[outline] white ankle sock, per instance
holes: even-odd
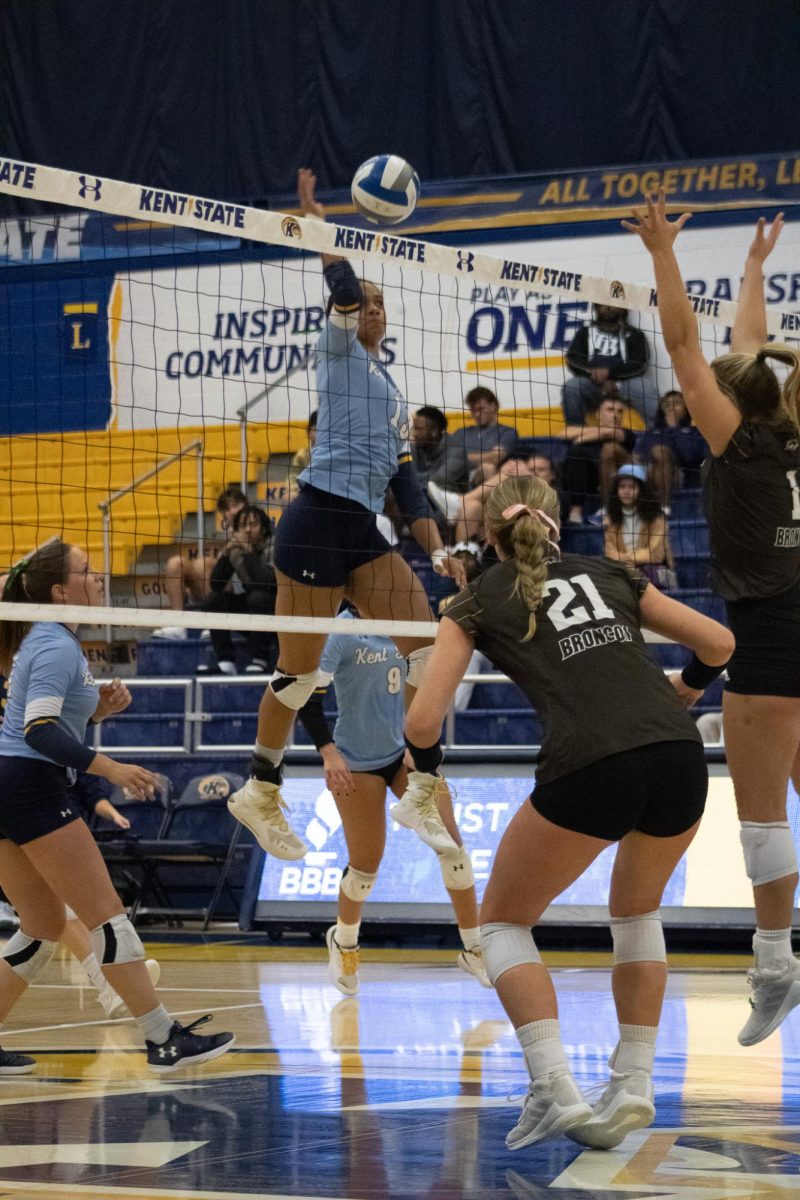
[[[609,1060],[609,1066],[618,1073],[625,1074],[633,1070],[644,1070],[652,1075],[658,1029],[657,1027],[634,1025],[621,1023],[619,1027],[620,1039]]]
[[[135,1018],[137,1024],[146,1040],[158,1044],[162,1044],[168,1040],[173,1022],[163,1005],[158,1005],[154,1010]]]
[[[520,1043],[532,1081],[549,1074],[569,1071],[569,1066],[560,1039],[560,1028],[558,1019],[546,1019],[523,1025],[516,1030],[516,1035]]]
[[[473,928],[463,928],[459,927],[459,933],[465,950],[470,951],[480,951],[480,926]]]
[[[360,920],[354,924],[344,923],[341,919],[337,919],[335,939],[340,948],[352,949],[358,946],[358,941],[360,926]]]
[[[279,767],[284,757],[284,748],[274,749],[266,746],[256,741],[254,745],[254,753],[269,762],[275,767]]]
[[[762,930],[757,928],[753,938],[753,948],[757,968],[774,970],[786,965],[793,957],[791,938],[792,928],[777,930]]]

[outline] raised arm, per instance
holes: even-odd
[[[763,281],[763,264],[776,245],[784,223],[784,213],[776,215],[767,233],[765,217],[759,218],[755,234],[744,264],[743,278],[738,301],[737,313],[732,330],[731,349],[733,353],[755,354],[768,340]]]
[[[326,218],[324,206],[315,199],[316,177],[311,168],[299,168],[298,173],[298,199],[303,217],[319,220],[324,222]],[[324,268],[344,260],[340,257],[322,253],[321,257]]]
[[[673,248],[673,241],[691,215],[684,213],[673,222],[666,220],[665,196],[662,188],[656,204],[651,196],[646,197],[646,210],[635,209],[632,221],[623,221],[622,226],[639,236],[652,256],[664,341],[690,414],[716,456],[722,453],[741,422],[741,416],[735,404],[718,386],[714,375],[702,354],[695,315],[685,289]]]

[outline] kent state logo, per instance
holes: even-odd
[[[292,238],[301,239],[303,235],[302,230],[297,220],[288,216],[283,219],[281,226],[282,232],[285,237]]]
[[[79,194],[82,199],[91,199],[98,202],[101,198],[103,180],[94,176],[93,181],[85,175],[79,175],[78,179],[80,183]]]
[[[458,250],[456,266],[459,271],[463,271],[470,273],[474,271],[474,261],[475,255],[471,252]]]
[[[616,299],[625,300],[625,291],[623,283],[617,280],[611,282],[610,290],[612,299]]]

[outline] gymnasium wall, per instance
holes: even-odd
[[[253,199],[291,191],[298,165],[314,165],[323,187],[345,187],[359,161],[386,150],[410,158],[423,179],[450,179],[631,162],[643,162],[778,150],[794,142],[800,111],[794,80],[800,55],[800,17],[795,0],[725,0],[725,4],[678,0],[569,0],[568,6],[545,0],[255,0],[60,0],[54,3],[7,0],[0,8],[0,155],[207,195]]]

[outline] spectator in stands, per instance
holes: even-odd
[[[309,464],[312,451],[316,441],[318,412],[315,410],[310,413],[307,423],[307,445],[296,452],[290,465],[288,479],[290,500],[296,493],[296,482],[299,475]]]
[[[668,535],[667,520],[648,481],[646,469],[639,464],[625,464],[619,468],[606,505],[606,513],[603,525],[605,533],[604,543],[606,557],[636,567],[656,586],[663,590],[674,588],[677,583]]]
[[[564,383],[562,403],[566,425],[582,425],[588,413],[595,412],[611,389],[642,416],[648,428],[653,424],[658,408],[658,389],[645,375],[648,363],[647,339],[642,331],[628,324],[626,309],[606,304],[594,304],[595,317],[589,324],[577,332],[566,352],[565,359],[574,376]]]
[[[169,607],[177,611],[200,608],[209,591],[211,576],[215,565],[225,547],[234,516],[247,504],[247,497],[239,487],[230,484],[218,497],[216,507],[219,519],[219,528],[215,535],[205,543],[205,555],[200,559],[197,546],[185,548],[167,560],[164,576]],[[188,630],[181,626],[165,626],[153,630],[152,637],[174,639],[186,639]]]
[[[699,468],[710,451],[707,442],[692,420],[680,390],[670,390],[661,397],[653,430],[640,435],[637,441],[637,454],[649,463],[649,475],[657,496],[666,514],[669,515],[669,507],[672,491],[678,485],[700,487]]]
[[[567,455],[562,468],[562,484],[568,506],[568,522],[578,524],[583,521],[586,512],[593,513],[608,496],[614,475],[623,464],[630,462],[636,439],[629,426],[629,409],[617,396],[601,400],[597,413],[597,423],[593,425],[567,425],[564,436],[568,443]]]
[[[497,467],[517,449],[517,432],[513,427],[498,423],[499,403],[494,393],[484,386],[477,386],[466,393],[465,402],[470,411],[473,423],[448,435],[448,456],[452,453],[464,453],[468,461],[470,473],[470,482],[474,485],[482,481],[486,471]]]
[[[269,519],[262,509],[254,505],[245,505],[234,517],[231,543],[215,564],[210,583],[211,590],[203,605],[204,611],[261,615],[274,613],[277,587],[272,555],[272,532]],[[274,633],[247,631],[246,636],[252,657],[245,673],[259,674],[273,670],[277,655],[277,638]],[[224,674],[236,674],[232,634],[226,629],[211,629],[211,641],[218,671]],[[208,673],[215,668],[200,666],[198,673]]]
[[[504,479],[516,475],[524,476],[532,473],[526,462],[520,459],[509,458],[497,467],[486,466],[483,481],[464,495],[446,491],[431,481],[428,485],[428,494],[445,516],[450,524],[454,525],[456,538],[461,542],[482,538],[484,505],[492,489]]]
[[[411,448],[413,461],[421,484],[425,488],[430,481],[450,491],[463,492],[468,488],[470,468],[465,448],[458,446],[457,442],[447,436],[447,418],[441,409],[426,404],[415,412],[411,424]]]

